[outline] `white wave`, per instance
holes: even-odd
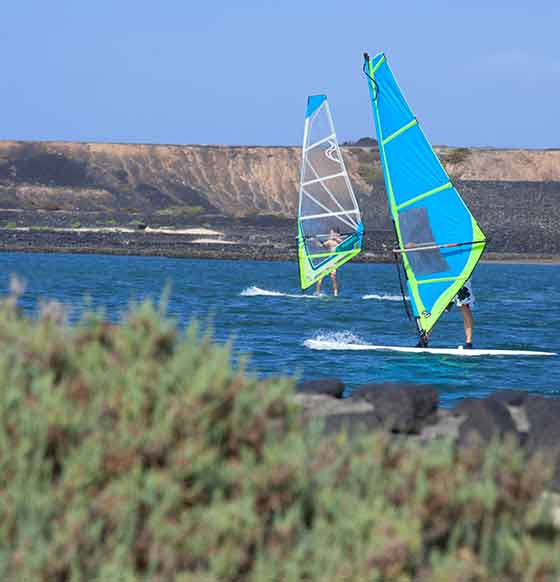
[[[340,332],[333,332],[319,333],[312,338],[303,341],[304,346],[312,349],[329,350],[352,350],[367,349],[367,346],[360,337],[349,331],[344,331]]]
[[[367,300],[371,300],[394,301],[402,301],[402,296],[398,295],[388,295],[382,294],[384,295],[374,294],[367,294],[362,296],[362,299]],[[408,299],[408,297],[405,298]]]
[[[426,354],[430,354],[463,357],[498,356],[498,357],[513,356],[523,357],[536,356],[554,356],[558,354],[551,352],[547,352],[523,350],[483,349],[463,349],[463,345],[456,348],[423,348],[399,346],[376,345],[364,343],[361,339],[350,332],[335,333],[319,334],[313,338],[305,340],[302,344],[307,348],[315,350],[375,351],[399,353]]]
[[[256,286],[251,286],[242,291],[239,295],[247,297],[261,296],[278,297],[282,297],[312,299],[317,299],[325,296],[322,294],[318,295],[300,294],[294,294],[286,293],[274,290],[268,290],[260,288]]]

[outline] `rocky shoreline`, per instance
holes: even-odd
[[[77,252],[238,259],[294,260],[301,149],[297,147],[180,146],[0,141],[0,251]],[[498,150],[441,147],[437,150],[447,171],[489,239],[485,259],[551,261],[560,258],[560,205],[560,151]],[[342,150],[366,228],[363,252],[357,261],[391,261],[394,236],[376,144],[369,139],[368,145],[348,144]],[[180,231],[203,228],[217,232],[214,236],[201,237]]]
[[[560,399],[538,395],[517,389],[500,390],[483,399],[469,398],[463,400],[452,410],[440,408],[438,390],[431,385],[390,383],[364,385],[355,389],[348,398],[343,398],[345,384],[337,378],[326,378],[301,383],[294,398],[305,420],[323,418],[325,433],[346,431],[350,438],[359,432],[384,430],[390,432],[396,438],[406,438],[426,443],[437,438],[450,438],[461,448],[476,443],[488,444],[493,440],[512,439],[527,451],[529,455],[540,454],[555,468],[549,488],[560,493]]]
[[[203,215],[195,219],[171,220],[164,216],[116,213],[91,212],[0,210],[0,252],[43,252],[153,256],[210,259],[283,261],[296,261],[295,231],[296,220],[270,216],[262,216],[238,218],[216,215]],[[379,228],[366,231],[363,252],[353,261],[375,263],[392,262],[393,233],[388,229]],[[482,260],[491,261],[554,263],[560,262],[560,256],[554,252],[510,252],[504,249],[500,252],[489,250]]]

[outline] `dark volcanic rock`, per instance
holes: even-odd
[[[526,414],[530,425],[529,440],[528,444],[531,451],[539,448],[545,448],[560,449],[560,400],[545,397],[537,395],[529,395],[526,400],[525,405]]]
[[[528,448],[531,453],[538,452],[543,454],[548,463],[553,464],[555,466],[553,477],[549,485],[555,490],[560,491],[560,400],[536,395],[529,395],[525,403],[526,414],[530,427],[529,435],[527,444]]]
[[[370,413],[373,409],[372,405],[364,401],[352,401],[348,399],[341,399],[325,394],[299,392],[294,395],[294,401],[300,408],[305,418],[316,418],[339,414],[357,414],[366,412]]]
[[[384,384],[368,384],[360,387],[351,395],[350,400],[363,400],[373,405],[374,409],[372,414],[382,426],[387,428],[394,432],[413,434],[419,433],[425,425],[431,422],[435,417],[439,401],[439,395],[437,390],[430,385],[382,383]]]
[[[466,415],[466,420],[460,425],[458,438],[459,444],[467,444],[473,433],[476,433],[483,441],[487,442],[494,438],[502,438],[508,434],[512,434],[519,438],[519,435],[514,421],[505,404],[496,400],[465,399],[452,411],[456,415]]]
[[[518,407],[522,406],[525,402],[529,394],[525,391],[522,390],[507,389],[503,390],[499,390],[490,395],[487,399],[488,400],[500,402],[505,405],[511,406]]]
[[[339,399],[342,398],[345,384],[340,379],[336,378],[323,378],[325,379],[311,380],[300,383],[297,387],[297,392],[309,394],[322,394],[334,397]]]
[[[383,423],[380,422],[373,412],[361,412],[363,413],[345,414],[333,414],[325,417],[325,425],[324,430],[325,434],[335,433],[345,431],[351,437],[363,431],[371,432],[383,428]]]

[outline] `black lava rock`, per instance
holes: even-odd
[[[514,435],[518,440],[520,437],[516,425],[511,415],[504,404],[497,400],[488,399],[484,400],[472,398],[463,400],[453,411],[454,414],[466,415],[467,419],[460,425],[458,439],[459,444],[468,444],[470,438],[472,433],[476,433],[485,443],[495,438],[502,438],[509,434]]]
[[[422,428],[434,420],[439,402],[439,392],[431,385],[384,383],[382,384],[371,384],[363,385],[353,392],[350,398],[356,400],[364,400],[373,405],[374,409],[372,413],[380,425],[396,433],[416,434],[420,432]]]
[[[527,391],[510,389],[505,389],[503,390],[499,390],[490,395],[487,400],[497,401],[509,406],[520,407],[524,404],[529,394]]]
[[[324,433],[327,434],[337,433],[342,431],[346,431],[350,437],[354,436],[362,431],[372,432],[383,428],[383,426],[372,412],[362,412],[364,413],[344,414],[337,414],[326,416],[325,419]]]
[[[335,398],[342,398],[345,384],[340,379],[336,378],[325,378],[323,379],[311,380],[299,384],[296,389],[299,392],[309,394],[321,394],[331,396]]]

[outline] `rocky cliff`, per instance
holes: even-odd
[[[71,213],[75,222],[76,214],[111,213],[117,215],[162,216],[172,225],[198,216],[253,217],[294,217],[296,213],[301,150],[297,147],[258,147],[141,145],[0,141],[0,214],[6,226],[13,219],[4,217],[19,212],[18,226],[27,226],[32,212],[42,215]],[[499,252],[544,253],[560,254],[560,150],[495,150],[439,147],[438,152],[446,168],[492,241],[493,250]],[[378,152],[372,147],[348,146],[343,148],[343,154],[362,209],[372,248],[380,251],[392,236]]]
[[[171,206],[191,205],[228,215],[242,215],[256,211],[292,217],[296,212],[300,159],[300,147],[282,147],[176,146],[68,143],[56,142],[0,142],[0,208],[82,209],[87,210],[165,208]],[[525,183],[560,182],[560,150],[535,151],[521,150],[478,150],[462,148],[437,148],[448,171],[455,179],[473,182],[521,182]],[[365,194],[373,191],[382,180],[377,152],[368,147],[345,147],[343,154],[356,191]]]

